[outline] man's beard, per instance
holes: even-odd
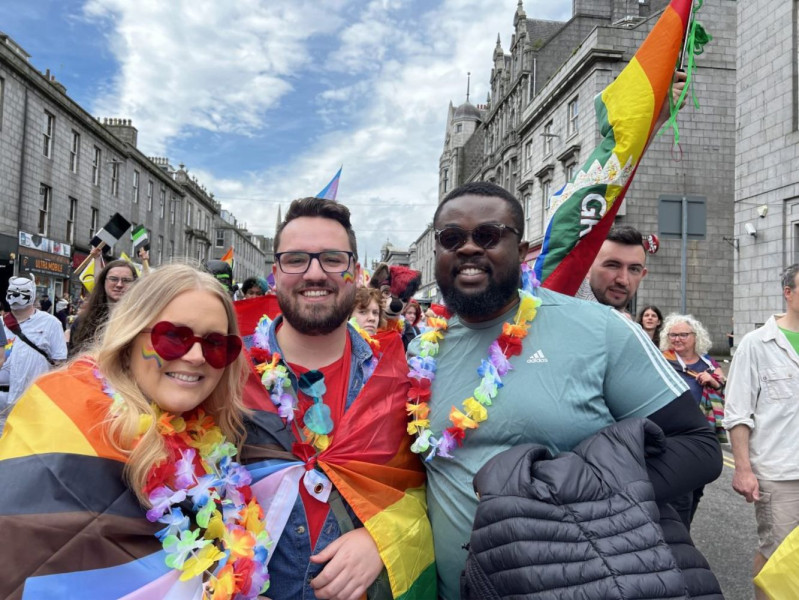
[[[455,314],[471,319],[478,320],[482,316],[493,315],[507,305],[516,297],[520,282],[518,264],[514,269],[500,274],[500,278],[496,281],[489,281],[489,286],[483,292],[466,293],[461,290],[453,283],[450,287],[439,285],[446,307]],[[494,274],[489,272],[489,276]]]
[[[298,332],[305,335],[316,336],[329,334],[340,326],[349,318],[355,305],[355,286],[349,285],[344,289],[340,291],[338,301],[331,306],[315,305],[308,305],[301,309],[298,301],[278,288],[276,292],[278,303],[284,318]]]

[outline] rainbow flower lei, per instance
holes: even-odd
[[[268,334],[272,321],[267,315],[262,315],[256,327],[253,338],[254,346],[247,351],[256,371],[261,377],[261,381],[275,406],[280,417],[290,424],[295,420],[295,414],[298,413],[299,401],[293,388],[288,368],[283,363],[281,355],[270,351],[268,340]],[[349,322],[372,349],[373,355],[364,365],[364,385],[372,375],[379,359],[379,342],[358,326],[354,319]],[[301,429],[303,439],[307,439],[317,452],[322,452],[328,448],[331,442],[329,434],[316,433],[302,423],[297,426]]]
[[[197,409],[187,418],[160,411],[155,405],[156,416],[154,426],[163,437],[169,457],[151,468],[144,491],[152,505],[146,514],[148,521],[164,523],[165,528],[156,533],[167,555],[165,562],[170,567],[182,572],[179,580],[184,581],[205,574],[202,598],[206,600],[254,599],[269,588],[269,577],[266,563],[272,543],[265,526],[265,513],[250,489],[251,476],[247,469],[233,460],[237,451],[235,446],[226,440],[221,430],[202,409]],[[103,383],[103,390],[112,400],[111,414],[120,414],[121,397],[96,370],[95,374]],[[153,425],[153,417],[144,414],[140,420],[140,434]]]
[[[418,435],[410,449],[416,454],[428,453],[424,460],[430,462],[436,455],[452,459],[452,450],[462,445],[467,429],[478,429],[480,423],[488,419],[488,410],[503,384],[501,379],[511,369],[510,358],[521,353],[523,339],[527,336],[530,324],[534,319],[542,300],[534,295],[540,284],[527,264],[522,264],[521,270],[522,286],[519,290],[520,303],[512,323],[505,323],[501,334],[489,347],[487,359],[482,359],[477,371],[482,380],[471,396],[462,403],[463,411],[453,406],[448,417],[452,425],[438,435],[433,435],[429,421],[431,387],[437,367],[435,358],[439,351],[439,345],[448,326],[444,318],[429,318],[428,325],[432,328],[420,336],[420,354],[409,360],[409,379],[411,383],[406,408],[411,419],[407,428],[409,435]]]

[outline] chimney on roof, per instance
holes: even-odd
[[[130,119],[108,118],[103,118],[103,126],[117,138],[133,147],[137,147],[137,129],[132,125],[132,121]]]

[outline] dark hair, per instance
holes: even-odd
[[[313,197],[308,197],[293,200],[282,223],[278,227],[274,240],[274,251],[278,252],[281,234],[286,225],[296,218],[305,217],[319,217],[333,220],[342,225],[348,236],[351,250],[356,262],[358,258],[356,237],[350,222],[350,212],[346,206],[335,201]]]
[[[655,312],[659,319],[660,323],[656,328],[653,334],[653,342],[659,346],[661,329],[662,329],[664,321],[663,315],[659,308],[653,305],[645,305],[639,312],[636,322],[643,327],[643,323],[642,321],[644,313],[648,310]]]
[[[795,279],[797,274],[799,271],[799,263],[794,263],[783,270],[781,274],[781,278],[782,288],[790,288],[791,290],[795,289],[796,283]]]
[[[246,295],[249,290],[256,287],[260,289],[264,292],[266,291],[259,278],[255,277],[248,277],[242,284],[241,289],[242,293]]]
[[[490,182],[480,181],[475,181],[460,186],[454,189],[443,198],[436,209],[433,219],[434,226],[438,218],[440,213],[445,204],[451,200],[468,195],[473,195],[487,197],[495,197],[504,200],[508,205],[510,209],[514,227],[519,231],[522,237],[524,234],[524,214],[522,206],[518,199],[512,194],[502,187]]]
[[[76,354],[82,351],[93,342],[96,332],[108,319],[110,301],[105,288],[105,283],[111,268],[126,267],[131,270],[131,275],[134,280],[138,278],[138,273],[133,265],[125,260],[115,260],[108,263],[96,278],[93,291],[83,305],[79,314],[77,325],[70,335],[70,345],[72,354]]]
[[[623,245],[630,246],[639,246],[644,247],[642,233],[633,227],[624,225],[626,226],[617,226],[610,229],[606,239],[609,241]]]

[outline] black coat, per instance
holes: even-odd
[[[611,425],[578,445],[572,452],[563,453],[554,459],[545,447],[535,444],[514,447],[492,458],[475,476],[474,486],[481,499],[475,517],[465,572],[462,577],[462,599],[487,600],[503,598],[577,599],[583,600],[684,598],[723,599],[717,580],[671,506],[657,503],[646,471],[645,457],[661,453],[665,438],[661,428],[646,419],[630,419]]]

